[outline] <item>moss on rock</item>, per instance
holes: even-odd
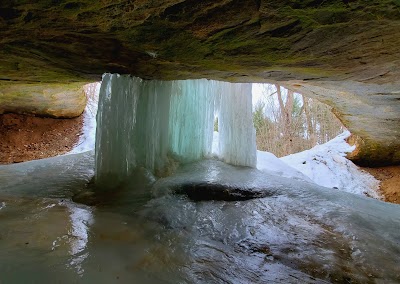
[[[348,138],[348,144],[357,146],[355,150],[347,155],[347,158],[351,159],[355,163],[361,166],[370,167],[384,166],[400,164],[400,145],[397,143],[388,143],[384,141],[379,142],[373,141],[369,139],[364,139],[356,135],[353,135]]]

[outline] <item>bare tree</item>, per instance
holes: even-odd
[[[317,144],[321,144],[326,142],[333,138],[343,131],[343,127],[338,119],[334,116],[329,107],[313,99],[302,96],[275,84],[275,91],[269,87],[264,88],[264,99],[255,106],[254,115],[254,123],[256,130],[257,145],[258,149],[271,152],[279,157],[311,148]]]

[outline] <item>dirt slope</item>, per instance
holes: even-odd
[[[14,114],[4,114],[0,116],[0,164],[16,163],[25,161],[50,157],[66,153],[71,150],[73,146],[78,142],[79,137],[82,127],[82,116],[71,119],[61,119],[45,118]]]
[[[385,198],[385,201],[393,203],[400,204],[400,166],[388,166],[390,167],[370,168],[361,168],[367,171],[377,179],[381,181],[380,185],[380,189]]]

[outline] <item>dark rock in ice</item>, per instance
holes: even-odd
[[[185,194],[191,199],[195,201],[210,200],[237,201],[249,200],[250,199],[267,197],[273,195],[273,192],[269,189],[231,185],[212,182],[189,182],[177,186],[177,188],[173,189],[174,192],[180,194]]]

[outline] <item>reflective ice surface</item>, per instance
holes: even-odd
[[[119,281],[125,283],[318,283],[328,282],[345,283],[395,283],[400,281],[400,206],[342,192],[332,191],[307,183],[266,174],[250,168],[236,168],[217,161],[204,161],[182,167],[176,175],[157,181],[153,187],[153,197],[141,194],[149,185],[134,180],[104,203],[91,207],[72,202],[70,198],[74,193],[85,188],[93,173],[93,153],[87,153],[0,167],[0,281],[6,283],[41,283],[50,281],[57,283],[111,283]],[[237,202],[210,201],[204,202],[192,202],[182,195],[170,194],[168,189],[179,183],[198,180],[245,186],[258,186],[271,191],[271,197]]]
[[[86,186],[94,174],[94,154],[92,150],[81,154],[74,154],[45,159],[26,162],[17,164],[5,165],[0,165],[0,194],[8,194],[32,197],[61,197],[59,198],[70,197]]]

